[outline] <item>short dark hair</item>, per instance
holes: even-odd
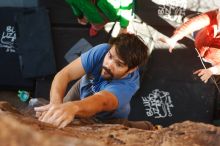
[[[115,45],[116,52],[120,59],[124,61],[127,66],[128,64],[128,69],[131,69],[135,67],[143,65],[147,61],[148,57],[148,48],[141,39],[137,36],[133,34],[126,33],[124,33],[119,35],[115,38],[111,38],[109,42],[109,43],[111,46]]]

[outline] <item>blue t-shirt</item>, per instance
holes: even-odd
[[[122,118],[127,118],[130,111],[130,102],[131,98],[134,94],[139,88],[139,74],[138,70],[137,70],[132,73],[121,79],[114,80],[108,81],[104,79],[100,76],[103,62],[105,56],[109,50],[111,45],[107,44],[101,44],[94,47],[81,55],[81,61],[84,69],[86,73],[86,75],[82,77],[80,84],[80,98],[82,99],[94,94],[95,93],[104,90],[110,92],[117,97],[119,103],[118,107],[115,111],[111,112],[107,112],[97,113],[96,117],[101,119]]]

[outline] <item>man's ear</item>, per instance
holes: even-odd
[[[138,67],[134,67],[134,68],[128,70],[128,74],[129,74],[135,71],[135,69],[136,71]]]

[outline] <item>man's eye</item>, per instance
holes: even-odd
[[[122,67],[122,64],[121,63],[117,63],[115,64],[119,67]]]
[[[109,52],[108,54],[109,58],[112,58],[112,56]]]

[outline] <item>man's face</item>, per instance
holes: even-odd
[[[107,53],[104,59],[102,68],[101,72],[101,76],[105,79],[109,80],[114,79],[119,79],[124,77],[129,73],[130,73],[128,69],[128,66],[124,63],[125,62],[121,60],[116,53],[115,46],[113,45],[112,47]]]

